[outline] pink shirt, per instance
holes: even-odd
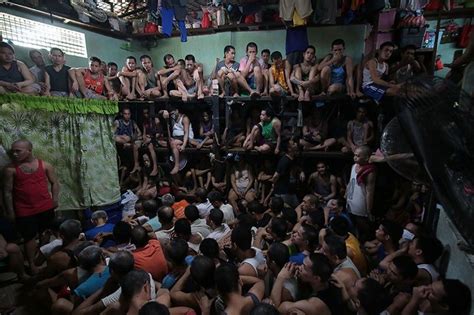
[[[240,64],[239,69],[239,71],[243,71],[246,67],[248,62],[248,56],[246,56],[242,58],[239,63]],[[264,65],[263,61],[259,58],[257,56],[256,60],[258,64],[263,69],[264,69]],[[251,67],[248,73],[248,76],[253,73],[253,68],[255,67]]]

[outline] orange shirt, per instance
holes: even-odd
[[[275,64],[271,66],[271,69],[272,75],[276,83],[277,83],[287,92],[289,91],[289,87],[286,81],[285,75],[285,71],[284,67],[279,69],[280,68],[277,68]]]
[[[361,274],[361,275],[365,275],[367,271],[367,263],[366,258],[363,253],[361,249],[360,244],[357,238],[351,233],[349,233],[349,236],[345,241],[347,249],[349,249],[352,251],[353,255],[351,258],[353,262]]]
[[[189,205],[191,205],[184,199],[182,199],[182,200],[173,204],[172,207],[174,211],[174,215],[177,219],[184,218],[185,218],[184,211],[185,208]]]
[[[147,245],[143,248],[137,249],[132,252],[135,262],[135,268],[143,270],[151,274],[154,280],[158,281],[162,281],[163,277],[168,273],[168,269],[167,262],[164,255],[161,245],[159,241],[154,239],[149,241]]]

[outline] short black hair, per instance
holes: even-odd
[[[109,67],[116,66],[114,67],[118,68],[118,65],[114,62],[108,62],[107,65]]]
[[[128,273],[120,282],[120,286],[122,290],[121,295],[126,301],[130,301],[134,295],[138,294],[142,289],[144,285],[150,281],[150,277],[148,273],[143,270],[139,269],[137,270],[133,270]]]
[[[229,263],[225,263],[217,267],[214,274],[215,281],[217,290],[220,294],[225,295],[234,292],[238,291],[239,281],[239,273],[237,267],[233,264]]]
[[[342,39],[337,39],[333,41],[331,45],[331,47],[333,47],[337,45],[343,45],[341,46],[345,47],[345,41]]]
[[[175,234],[179,237],[189,238],[191,235],[191,226],[189,222],[186,218],[182,218],[180,219],[179,219],[175,222],[174,229]]]
[[[14,55],[15,52],[14,47],[9,44],[5,42],[0,42],[0,48],[5,48],[9,49]]]
[[[296,211],[293,209],[284,207],[282,211],[282,218],[293,225],[294,225],[297,223],[298,219]]]
[[[261,51],[261,55],[265,53],[266,53],[270,54],[270,50],[268,49],[264,49]]]
[[[270,204],[271,212],[275,214],[275,215],[279,215],[282,211],[284,207],[284,202],[282,198],[274,196],[270,198]]]
[[[392,261],[396,268],[400,276],[404,279],[414,280],[416,277],[418,272],[418,268],[416,264],[411,257],[403,255],[404,256],[399,256],[394,258]]]
[[[254,47],[257,51],[258,49],[258,47],[256,43],[254,42],[249,42],[246,47],[246,50],[247,52],[250,47]]]
[[[111,255],[108,265],[111,271],[121,276],[123,276],[134,269],[134,256],[128,251],[119,251]]]
[[[136,58],[133,56],[129,56],[125,59],[130,59],[135,61],[136,63]]]
[[[212,288],[214,284],[215,264],[213,260],[206,256],[196,256],[193,260],[191,264],[190,269],[191,279],[197,284],[205,289]]]
[[[244,251],[250,249],[252,244],[252,234],[250,228],[246,226],[239,225],[233,229],[231,235],[231,239],[232,243],[235,243],[238,248]]]
[[[170,245],[167,250],[167,257],[176,265],[180,265],[184,264],[185,259],[188,253],[188,251],[189,247],[187,242],[183,239],[179,238],[174,238],[176,239],[171,240]]]
[[[302,236],[310,250],[313,250],[317,248],[319,244],[319,231],[314,226],[304,223],[302,224],[303,230]]]
[[[170,58],[173,58],[174,59],[173,55],[169,54],[165,54],[163,58],[164,63],[166,64],[166,60]]]
[[[209,214],[209,220],[211,220],[214,224],[218,226],[222,225],[224,216],[222,210],[216,208],[212,208]]]
[[[201,243],[199,247],[199,250],[202,254],[203,255],[212,259],[218,259],[220,254],[220,249],[218,244],[216,240],[211,238],[205,238]]]
[[[79,254],[77,258],[79,267],[80,266],[87,271],[92,271],[95,267],[99,265],[103,259],[103,254],[102,250],[99,246],[95,245],[91,245],[83,249]]]
[[[274,51],[271,55],[271,60],[282,59],[283,57],[281,53],[281,52],[278,51]]]
[[[264,207],[261,203],[256,200],[252,200],[254,201],[249,202],[248,207],[248,212],[252,214],[253,213],[259,214],[263,214],[266,211]]]
[[[77,239],[82,231],[82,229],[80,221],[72,219],[67,219],[69,220],[66,220],[61,224],[59,229],[60,233],[66,242],[71,241]]]
[[[424,259],[424,262],[430,264],[434,263],[441,255],[443,251],[443,246],[440,240],[434,236],[420,235],[419,237],[415,238],[416,242],[416,248],[422,250],[422,254]]]
[[[135,245],[137,248],[141,248],[147,245],[149,240],[149,238],[146,230],[141,226],[136,226],[132,229],[131,234],[131,243]]]
[[[89,59],[89,62],[96,62],[100,64],[102,63],[100,62],[102,62],[100,58],[93,56],[92,55]]]
[[[326,283],[328,282],[333,272],[333,268],[330,261],[324,254],[318,253],[310,253],[309,257],[312,263],[312,267],[311,269],[314,276],[316,276],[320,277],[321,281],[321,282]]]
[[[206,189],[202,187],[196,188],[195,195],[199,201],[205,201],[207,197],[208,193]]]
[[[141,56],[140,57],[140,61],[144,61],[142,60],[147,58],[151,60],[153,59],[148,55],[143,55]]]
[[[224,48],[224,54],[225,54],[231,50],[234,50],[235,52],[235,47],[231,45],[226,45]]]
[[[279,239],[283,240],[286,238],[288,230],[288,225],[286,221],[282,218],[273,218],[271,221],[270,226],[271,232],[276,235]]]
[[[131,238],[131,234],[132,228],[129,224],[123,221],[118,221],[115,225],[113,229],[113,235],[114,239],[117,244],[122,244],[129,243]]]
[[[168,307],[155,301],[150,301],[152,302],[148,302],[141,307],[138,314],[141,315],[169,315],[170,313]]]
[[[363,281],[363,287],[359,290],[357,298],[359,301],[361,306],[365,311],[369,315],[378,315],[384,310],[391,304],[391,300],[389,295],[386,289],[377,281],[371,278],[365,278]]]
[[[250,315],[279,315],[280,313],[276,307],[270,304],[266,303],[257,303],[250,312]]]
[[[270,245],[267,253],[268,259],[275,262],[275,263],[279,268],[283,268],[285,264],[289,261],[290,256],[288,247],[282,243],[276,242]]]
[[[448,306],[450,314],[468,315],[470,313],[471,305],[471,293],[470,288],[460,281],[456,279],[443,279],[442,281],[445,293],[446,293],[443,299],[440,301]]]
[[[209,192],[207,196],[207,197],[211,203],[216,201],[223,202],[224,202],[224,197],[222,193],[218,191],[214,190],[210,192]]]
[[[402,53],[406,52],[408,50],[415,50],[415,51],[417,50],[417,46],[413,45],[414,44],[411,44],[404,46],[401,50]]]
[[[190,54],[189,54],[185,56],[185,60],[196,62],[194,55]]]
[[[335,255],[336,256],[340,259],[345,259],[347,256],[347,248],[344,240],[340,237],[332,233],[327,233],[324,238],[324,241],[327,245],[329,251],[331,255]]]
[[[389,41],[385,41],[387,42],[382,43],[379,48],[381,50],[386,47],[390,47],[395,48],[396,46],[393,42]]]
[[[144,200],[142,204],[144,213],[150,218],[152,218],[156,216],[157,214],[158,205],[157,201],[153,199],[148,199],[150,200]]]
[[[316,53],[316,49],[315,46],[311,45],[308,45],[305,50],[306,53],[306,50],[311,49],[313,49],[314,53]]]
[[[55,47],[54,47],[50,49],[50,54],[51,54],[55,51],[57,51],[61,53],[61,55],[65,56],[63,55],[65,54],[62,49]]]
[[[341,216],[335,216],[329,223],[329,225],[331,229],[337,236],[344,237],[348,236],[349,231],[350,231],[349,227],[349,223],[347,219]]]
[[[186,218],[191,222],[193,222],[199,219],[200,217],[198,208],[194,205],[189,205],[185,207],[184,212]]]
[[[399,242],[403,234],[403,227],[396,222],[390,220],[384,219],[386,220],[382,220],[381,225],[383,226],[384,232],[388,234],[393,245],[397,248],[398,248]]]

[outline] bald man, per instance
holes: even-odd
[[[17,140],[11,146],[11,152],[14,162],[6,167],[4,177],[4,198],[7,218],[13,222],[16,217],[16,222],[18,230],[23,237],[25,242],[26,256],[32,271],[35,274],[38,270],[34,263],[34,259],[37,249],[37,245],[35,240],[38,235],[49,227],[49,223],[54,219],[54,210],[58,205],[59,183],[52,166],[48,163],[35,158],[32,153],[33,146],[31,142],[27,140]],[[51,188],[49,193],[49,184]]]

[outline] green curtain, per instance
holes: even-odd
[[[116,152],[112,129],[114,116],[118,110],[117,103],[109,101],[48,97],[37,97],[14,94],[0,95],[0,142],[6,149],[10,148],[12,142],[18,139],[29,139],[33,144],[33,152],[35,156],[52,164],[55,168],[61,187],[59,205],[59,210],[73,210],[82,209],[93,206],[103,206],[117,202],[120,198]]]

